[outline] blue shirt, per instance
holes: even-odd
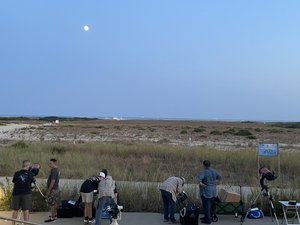
[[[220,174],[214,169],[209,167],[200,172],[197,177],[199,182],[201,181],[202,183],[206,185],[207,186],[201,187],[200,188],[200,196],[204,196],[206,198],[212,198],[217,196],[217,192],[216,181],[221,179],[222,178]]]

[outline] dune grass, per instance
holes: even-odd
[[[13,176],[14,172],[20,168],[22,160],[29,159],[33,162],[38,162],[43,165],[38,178],[46,178],[48,173],[48,162],[50,158],[57,158],[61,170],[62,178],[79,179],[84,179],[90,176],[98,173],[101,168],[108,168],[110,172],[116,180],[129,181],[139,181],[160,182],[172,175],[180,176],[184,176],[189,183],[197,183],[196,175],[202,168],[202,162],[205,158],[211,160],[212,166],[219,170],[223,177],[223,183],[233,185],[240,185],[255,186],[258,184],[256,148],[241,150],[224,151],[205,147],[192,147],[176,146],[146,142],[93,142],[76,144],[70,143],[61,143],[34,142],[23,144],[15,144],[7,146],[0,146],[0,176]],[[284,181],[283,184],[299,186],[300,180],[297,171],[300,158],[300,153],[296,152],[281,152],[281,177]],[[261,158],[261,165],[267,165],[277,171],[277,158]]]
[[[47,178],[49,169],[47,165],[50,158],[57,158],[61,172],[61,177],[67,179],[85,179],[99,172],[100,168],[107,168],[116,181],[129,181],[120,183],[120,203],[124,205],[127,211],[137,211],[160,212],[162,207],[160,195],[158,188],[159,183],[171,175],[184,176],[189,184],[197,184],[196,175],[202,168],[202,160],[207,159],[211,160],[212,164],[223,176],[222,184],[229,185],[238,185],[259,187],[257,168],[257,161],[256,148],[241,150],[224,151],[205,147],[188,147],[146,142],[93,142],[76,144],[59,142],[55,143],[41,142],[26,142],[0,146],[0,176],[13,176],[14,172],[20,169],[22,160],[29,159],[33,162],[39,162],[42,166],[38,178]],[[298,171],[300,152],[281,152],[281,176],[271,185],[282,188],[273,193],[277,199],[298,199],[300,195],[298,190],[300,182]],[[34,210],[48,210],[40,195],[35,190],[34,195]],[[78,189],[70,187],[62,190],[62,198],[71,198],[76,199],[78,195]],[[261,158],[261,165],[269,165],[277,172],[277,158]],[[197,189],[191,188],[186,190],[193,201],[201,202],[197,197]],[[1,205],[8,207],[11,195],[7,193],[5,198],[0,199]],[[136,185],[132,181],[141,181],[150,182],[140,185]],[[11,191],[11,186],[1,186],[7,192]],[[251,199],[246,199],[249,206]],[[250,197],[256,195],[255,191]],[[280,211],[280,206],[276,206]]]

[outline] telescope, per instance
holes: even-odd
[[[260,184],[262,188],[262,190],[269,188],[268,187],[268,186],[265,182],[267,181],[265,180],[270,181],[275,181],[273,180],[277,179],[277,175],[276,177],[274,171],[270,171],[269,169],[265,167],[261,167],[259,170],[259,174],[261,175]]]

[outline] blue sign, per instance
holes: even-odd
[[[258,147],[258,155],[261,156],[276,156],[280,153],[279,152],[278,144],[272,144],[260,143]]]

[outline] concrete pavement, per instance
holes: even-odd
[[[168,225],[168,223],[163,222],[163,215],[158,213],[122,213],[122,220],[118,221],[119,225]],[[240,217],[236,218],[232,215],[218,215],[219,219],[218,222],[212,224],[215,225],[228,225],[241,224]],[[275,221],[273,223],[271,217],[266,217],[262,219],[254,220],[246,219],[243,225],[277,225]],[[75,225],[83,225],[83,218],[71,218],[69,219],[58,219],[55,224],[58,225],[68,225],[66,224]],[[42,222],[48,217],[49,213],[45,212],[40,212],[36,213],[32,213],[30,217],[30,221],[37,223],[46,224]],[[0,212],[0,216],[7,217],[11,217],[11,212]],[[0,225],[11,225],[11,222],[7,222],[0,219]],[[101,225],[109,225],[109,221],[105,219]],[[281,224],[282,220],[280,218],[279,223]],[[201,224],[199,221],[199,225]],[[178,214],[177,217],[178,219]]]

